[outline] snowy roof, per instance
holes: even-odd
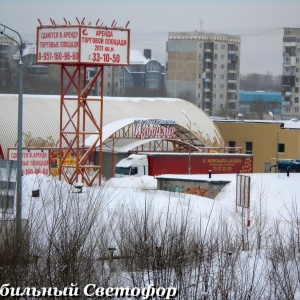
[[[149,58],[148,60],[140,50],[130,50],[130,64],[147,64],[150,60]]]
[[[230,122],[241,123],[239,122],[248,123],[253,123],[268,124],[272,124],[276,125],[280,124],[282,127],[282,129],[300,129],[300,120],[299,120],[295,118],[288,120],[276,120],[278,119],[270,120],[252,120],[248,119],[238,120],[227,120],[220,118],[216,117],[212,117],[212,121],[213,120],[217,122]]]

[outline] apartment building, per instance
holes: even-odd
[[[11,57],[13,56],[15,48],[14,45],[13,41],[9,38],[5,36],[1,35],[0,36],[0,69],[4,69],[9,68],[10,65],[12,65],[12,61]]]
[[[300,118],[300,105],[299,100],[300,94],[299,90],[300,86],[300,28],[284,28],[283,45],[283,62],[282,85],[282,119]]]
[[[168,36],[166,73],[167,79],[167,92],[169,97],[179,97],[191,101],[201,108],[209,115],[224,116],[231,116],[237,112],[239,103],[240,52],[240,46],[241,40],[239,36],[223,34],[207,33],[195,31],[193,32],[170,32]]]

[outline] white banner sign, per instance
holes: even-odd
[[[129,29],[120,29],[103,27],[83,26],[37,27],[37,63],[41,64],[46,63],[67,63],[80,63],[92,65],[129,65]]]
[[[37,174],[41,173],[45,175],[50,175],[49,168],[49,149],[23,149],[22,152],[22,169],[23,175]],[[8,149],[8,160],[17,160],[17,149]]]

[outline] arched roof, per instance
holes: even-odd
[[[134,98],[120,97],[104,97],[103,106],[103,137],[104,141],[108,137],[115,131],[131,123],[137,119],[152,119],[173,120],[181,127],[189,131],[189,119],[191,123],[191,131],[196,138],[205,146],[210,147],[215,147],[224,146],[224,142],[218,129],[207,114],[193,104],[185,100],[174,98],[144,98],[138,97]],[[37,141],[44,141],[44,146],[51,146],[59,140],[60,112],[60,95],[23,95],[23,146],[31,138]],[[15,147],[17,140],[17,131],[18,95],[10,94],[0,94],[0,126],[1,130],[0,139],[0,143],[5,154],[8,147]],[[96,112],[99,110],[97,101],[90,101],[89,106],[95,117],[100,119]],[[76,107],[77,102],[69,100],[68,105]],[[100,99],[96,97],[89,97],[91,99]]]

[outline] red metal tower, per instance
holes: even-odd
[[[50,18],[51,25],[44,25],[39,21],[40,25],[37,29],[37,64],[57,64],[61,66],[60,116],[60,134],[58,156],[59,179],[63,178],[69,183],[81,182],[89,187],[94,183],[101,184],[102,166],[102,137],[104,84],[103,83],[104,65],[116,66],[129,65],[129,57],[130,31],[127,27],[129,23],[124,27],[117,27],[115,21],[108,27],[102,24],[98,26],[99,19],[95,26],[90,25],[84,25],[84,19],[80,22],[76,17],[78,25],[72,25],[64,19],[66,25],[58,25]],[[87,70],[90,66],[97,68],[95,75],[88,83],[87,79]],[[85,141],[91,134],[96,137],[92,145],[86,148]],[[91,91],[98,84],[100,95],[96,97],[90,97]],[[92,162],[89,158],[99,146],[99,157]],[[93,106],[93,111],[90,107],[91,102],[97,102],[97,109]]]

